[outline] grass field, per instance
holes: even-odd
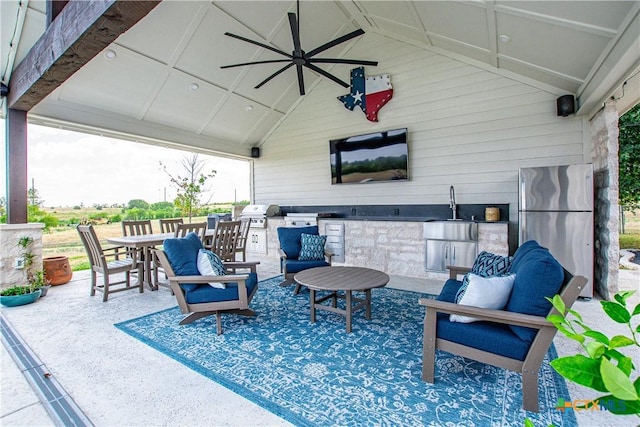
[[[75,227],[58,227],[43,235],[43,257],[58,256],[68,256],[73,271],[89,268],[88,260]],[[620,236],[620,249],[640,249],[640,212],[632,213],[626,212],[625,217],[625,234]],[[96,233],[104,246],[108,248],[109,244],[105,241],[109,237],[122,236],[121,222],[111,224],[103,224],[94,226]],[[88,210],[75,210],[70,209],[57,209],[56,215],[61,219],[66,219],[76,217],[88,217],[91,213],[100,212],[106,212],[110,215],[121,213],[121,208],[109,208],[102,211]],[[160,228],[158,220],[152,220],[152,229],[159,232]],[[191,222],[199,222],[206,221],[206,217],[194,217]]]

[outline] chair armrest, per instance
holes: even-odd
[[[463,274],[464,274],[471,271],[471,267],[455,266],[446,266],[446,267],[450,272],[450,279],[451,279],[457,280],[458,275]]]
[[[117,260],[121,256],[125,256],[129,255],[133,258],[135,258],[137,254],[141,253],[141,248],[131,248],[123,246],[111,246],[113,247],[104,248],[102,252],[102,256],[105,260],[108,258],[113,258]]]
[[[281,259],[286,259],[287,257],[286,253],[280,248],[278,248],[279,255]]]
[[[481,308],[424,298],[419,298],[419,304],[427,307],[427,310],[431,309],[438,312],[468,316],[487,321],[510,325],[515,325],[539,329],[547,327],[554,327],[552,323],[547,321],[545,317],[531,315],[507,311]]]
[[[333,252],[325,248],[324,251],[324,255],[327,259],[327,261],[330,265],[331,263],[332,258],[335,254]]]
[[[227,282],[240,281],[244,281],[250,276],[247,274],[237,274],[233,275],[213,276],[167,276],[168,280],[176,282],[180,284],[185,283],[206,284],[212,282]]]
[[[253,273],[257,272],[256,271],[256,266],[261,263],[258,261],[234,261],[230,262],[223,262],[224,266],[235,273],[236,268],[237,269],[244,268],[248,268]]]

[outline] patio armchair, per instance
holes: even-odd
[[[103,302],[108,301],[108,296],[112,293],[128,290],[139,289],[139,293],[143,293],[142,268],[142,264],[138,262],[139,251],[126,248],[123,246],[116,246],[103,249],[92,225],[78,225],[77,230],[88,256],[91,268],[91,288],[90,295],[94,296],[96,291],[103,292]],[[139,280],[137,285],[131,285],[131,272],[137,272]],[[116,281],[111,281],[111,275],[124,273],[124,280]],[[100,285],[97,284],[97,273],[103,274],[103,283]]]
[[[284,281],[280,283],[280,286],[286,286],[294,283],[294,275],[299,272],[310,268],[330,266],[333,254],[325,248],[326,236],[320,236],[316,225],[306,227],[281,227],[277,228],[279,243],[279,250],[281,271],[284,276]],[[297,283],[293,294],[298,294],[302,286]]]
[[[183,238],[172,238],[164,241],[164,250],[155,250],[155,255],[166,272],[171,287],[182,313],[188,315],[180,321],[180,325],[187,324],[204,317],[216,314],[216,329],[219,336],[223,331],[221,314],[226,313],[238,314],[248,316],[256,316],[255,312],[249,308],[250,303],[258,288],[258,282],[256,270],[257,262],[237,262],[223,263],[213,252],[205,250],[198,236],[194,233],[190,233]],[[228,274],[229,269],[237,270],[242,268],[250,270],[245,274]]]
[[[557,312],[545,298],[560,294],[567,308],[571,307],[586,284],[587,279],[581,276],[574,277],[561,266],[547,250],[532,240],[522,245],[515,253],[507,273],[511,275],[512,287],[505,288],[504,299],[506,303],[503,308],[480,308],[488,306],[485,302],[501,292],[488,285],[489,281],[471,291],[479,297],[475,305],[465,305],[464,298],[456,303],[456,296],[463,285],[457,275],[470,269],[450,267],[450,276],[436,300],[420,298],[418,303],[425,306],[422,379],[430,383],[434,382],[436,350],[440,350],[520,373],[522,377],[523,409],[538,412],[538,383],[539,369],[557,331],[556,327],[546,320],[546,315]],[[497,284],[508,279],[503,275],[488,279]],[[475,285],[483,282],[471,277]],[[465,292],[470,292],[471,282]]]

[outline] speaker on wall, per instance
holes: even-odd
[[[575,112],[575,100],[573,95],[564,95],[557,98],[557,115],[560,116],[565,117]]]
[[[258,147],[252,147],[251,150],[251,157],[254,158],[259,158],[260,156],[260,148]]]

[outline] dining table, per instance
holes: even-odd
[[[166,239],[175,237],[173,233],[155,233],[151,234],[135,235],[112,237],[106,239],[108,243],[123,246],[140,250],[143,254],[142,258],[143,266],[143,275],[142,279],[144,284],[148,286],[152,290],[156,290],[157,286],[153,283],[152,276],[153,263],[152,262],[152,249],[163,244]],[[209,237],[214,235],[214,230],[207,229],[205,234]]]

